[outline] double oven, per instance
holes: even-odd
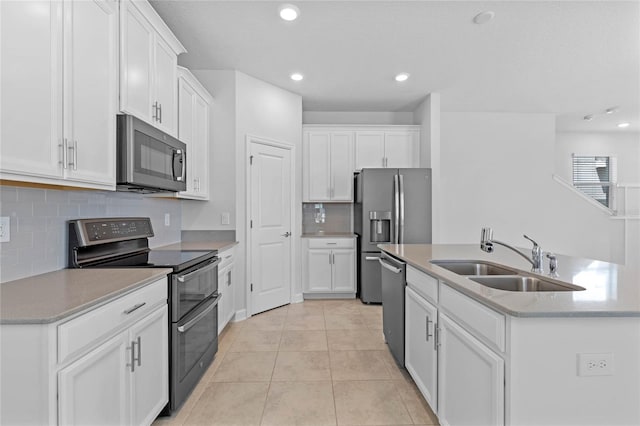
[[[218,292],[218,266],[220,262],[216,251],[172,250],[150,250],[147,239],[154,236],[150,218],[99,218],[73,220],[68,223],[69,268],[168,268],[173,270],[168,276],[169,321],[167,325],[169,338],[169,403],[164,411],[165,415],[179,408],[189,395],[213,360],[218,348],[218,304],[221,297]]]

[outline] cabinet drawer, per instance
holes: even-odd
[[[441,283],[440,286],[439,298],[440,306],[446,309],[459,323],[476,337],[500,351],[504,352],[505,348],[505,316],[479,303],[446,285]]]
[[[58,362],[62,363],[71,355],[97,341],[101,340],[104,336],[126,324],[138,319],[144,316],[160,303],[166,302],[168,296],[167,279],[166,277],[153,283],[79,316],[67,322],[61,324],[57,326],[58,340]]]
[[[308,244],[308,248],[355,248],[355,243],[353,238],[310,238]]]
[[[418,293],[434,302],[438,303],[438,281],[437,279],[410,266],[407,266],[406,277],[407,286],[409,286]]]
[[[234,250],[235,249],[231,248],[218,253],[218,255],[221,260],[220,265],[219,263],[218,270],[220,271],[225,268],[229,265],[233,264],[233,260]]]

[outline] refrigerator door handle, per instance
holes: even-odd
[[[399,219],[400,223],[399,228],[399,234],[398,238],[399,244],[404,244],[404,235],[405,213],[405,207],[404,184],[404,176],[399,174]]]
[[[399,212],[400,204],[399,206],[400,201],[399,190],[399,178],[397,174],[394,177],[394,210],[393,214],[394,226],[393,230],[394,234],[392,239],[395,244],[399,244]]]

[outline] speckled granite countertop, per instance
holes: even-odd
[[[154,248],[153,250],[192,250],[213,251],[220,252],[238,244],[238,241],[206,241],[184,242],[185,241],[176,243],[164,246]]]
[[[156,281],[171,273],[171,269],[158,268],[99,269],[66,269],[8,282],[0,284],[0,324],[51,323],[91,307],[98,306],[138,288]]]
[[[494,309],[513,316],[526,317],[565,317],[606,316],[640,316],[640,272],[636,269],[606,262],[558,255],[558,280],[584,287],[585,291],[547,292],[514,292],[495,289],[482,285],[430,263],[434,259],[448,260],[461,259],[483,260],[512,267],[529,274],[530,264],[508,249],[501,250],[499,246],[494,253],[489,254],[480,250],[479,245],[437,245],[417,244],[395,245],[378,245],[384,251],[427,273],[439,278],[457,290]]]
[[[357,237],[357,235],[353,233],[306,233],[301,235],[302,238],[353,238]]]

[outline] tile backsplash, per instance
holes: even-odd
[[[155,236],[150,239],[150,246],[156,247],[180,241],[181,233],[181,203],[177,200],[146,197],[138,194],[118,192],[45,189],[7,186],[3,184],[0,188],[0,216],[10,216],[11,224],[11,242],[0,243],[0,283],[65,268],[67,264],[67,220],[80,218],[103,217],[147,216],[151,218]],[[170,216],[170,226],[165,226],[164,218],[167,212]]]
[[[353,209],[353,204],[349,203],[303,203],[303,207],[302,230],[304,234],[321,232],[328,233],[341,233],[353,231],[352,223]]]

